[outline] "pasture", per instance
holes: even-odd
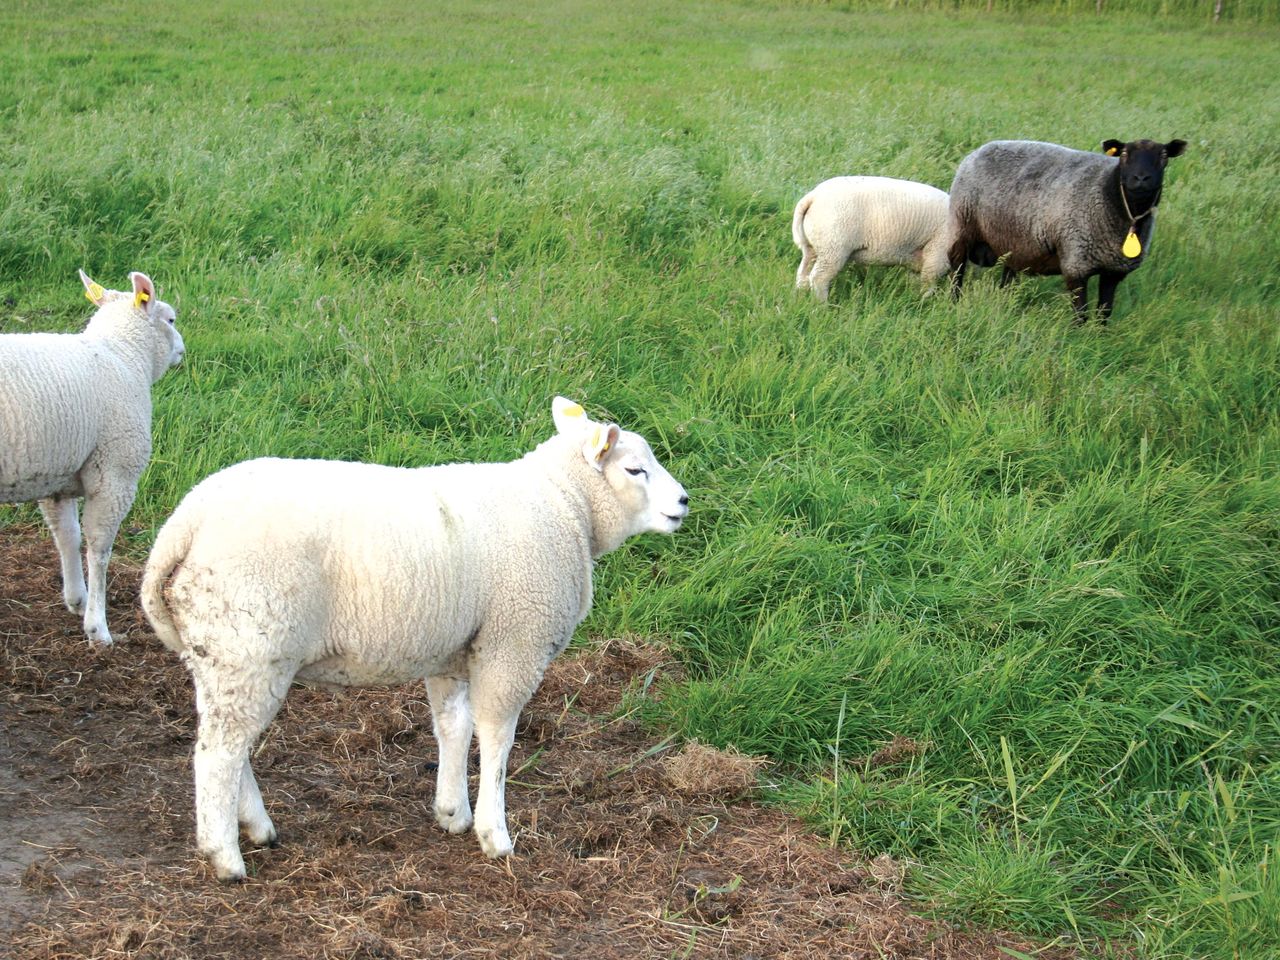
[[[526,5],[480,0],[417,8],[388,0],[178,5],[19,0],[0,11],[0,331],[77,330],[88,314],[75,268],[113,287],[145,269],[177,310],[188,359],[156,385],[155,452],[116,552],[137,561],[180,496],[208,472],[256,455],[363,459],[398,465],[514,458],[550,433],[549,398],[560,392],[644,435],[690,494],[692,514],[676,537],[638,539],[598,564],[595,608],[578,638],[636,637],[662,647],[680,666],[627,703],[654,743],[674,734],[769,757],[767,796],[849,857],[886,855],[907,866],[900,892],[926,914],[1114,956],[1268,958],[1280,947],[1280,882],[1273,864],[1280,827],[1280,293],[1274,259],[1280,247],[1280,30],[1272,17],[1159,16],[1112,2],[1109,15],[880,5],[571,0]],[[1090,150],[1107,138],[1186,138],[1187,154],[1171,163],[1149,260],[1120,288],[1111,325],[1074,328],[1060,279],[971,280],[961,301],[921,297],[915,276],[899,269],[846,269],[825,307],[793,292],[792,204],[831,174],[874,173],[947,186],[960,158],[990,138],[1044,139]],[[156,641],[138,628],[106,655],[67,643],[58,664],[154,656]],[[0,506],[0,537],[26,535],[36,510]],[[3,675],[7,711],[31,681],[13,666]],[[110,623],[133,624],[137,609],[116,596]],[[274,870],[249,885],[291,882]]]

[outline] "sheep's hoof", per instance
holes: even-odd
[[[85,631],[89,640],[102,646],[109,646],[113,644],[113,639],[105,624],[100,625],[86,626]]]
[[[277,831],[272,823],[268,822],[265,829],[259,830],[246,829],[246,836],[253,845],[257,847],[266,847],[275,848],[279,846],[280,842]]]
[[[448,832],[455,835],[464,833],[472,827],[473,818],[470,810],[464,809],[460,811],[436,809],[435,814],[437,823]]]
[[[211,862],[218,880],[224,883],[237,883],[245,881],[246,875],[243,859],[238,856],[233,860],[228,857],[210,857]]]
[[[495,833],[482,833],[477,835],[483,852],[490,858],[498,858],[509,857],[513,855],[513,845],[505,830],[500,836]]]

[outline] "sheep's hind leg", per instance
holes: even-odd
[[[924,296],[931,296],[936,290],[936,285],[947,273],[950,267],[947,244],[936,238],[924,246],[920,252],[920,272]]]
[[[64,603],[72,613],[83,615],[86,609],[87,593],[81,550],[81,531],[76,498],[44,499],[39,501],[39,508],[52,534],[60,558]]]
[[[961,262],[958,266],[954,267],[952,272],[950,284],[950,291],[952,300],[958,300],[962,292],[967,266],[967,260]]]
[[[949,287],[952,300],[958,300],[962,291],[966,271],[969,260],[969,245],[963,238],[953,239],[948,248],[948,261],[951,272]],[[953,235],[957,233],[959,228],[953,221],[949,229]]]
[[[193,760],[196,808],[196,836],[198,849],[208,857],[220,881],[238,881],[245,877],[245,868],[238,841],[238,822],[245,822],[251,841],[271,843],[276,832],[264,809],[261,796],[249,765],[249,755],[252,745],[276,713],[293,676],[293,670],[282,673],[265,665],[240,663],[228,673],[225,668],[203,660],[193,653],[188,661],[195,685],[199,726]],[[208,649],[190,636],[188,650]]]
[[[797,270],[796,279],[796,288],[802,290],[810,286],[809,280],[809,276],[815,261],[815,254],[812,246],[807,246],[802,249],[802,259]]]
[[[473,822],[468,792],[467,765],[474,724],[470,707],[468,683],[462,679],[441,676],[425,678],[438,748],[437,778],[434,811],[438,824],[452,834],[460,834],[469,829]]]
[[[106,611],[106,572],[116,534],[123,519],[132,504],[136,489],[136,478],[132,483],[113,478],[92,489],[86,489],[83,524],[87,546],[86,557],[88,573],[88,598],[84,616],[84,628],[88,638],[107,646],[113,642],[108,629]]]
[[[1066,276],[1064,278],[1070,294],[1074,313],[1073,322],[1077,326],[1082,325],[1087,321],[1088,295],[1087,289],[1088,277],[1080,277]]]
[[[834,279],[847,260],[847,257],[839,258],[831,258],[819,254],[809,277],[809,282],[818,300],[824,303],[828,302],[830,287]]]
[[[256,846],[276,846],[278,842],[278,833],[265,809],[259,789],[247,755],[241,770],[239,790],[238,820],[250,842]]]
[[[249,746],[248,738],[234,738],[210,732],[209,725],[202,721],[193,760],[196,801],[196,830],[198,850],[209,859],[219,880],[236,881],[245,878],[245,865],[238,846],[237,817],[242,770],[248,759]]]

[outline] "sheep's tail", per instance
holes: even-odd
[[[185,648],[165,598],[165,588],[176,567],[185,559],[192,542],[192,530],[190,525],[179,520],[179,515],[175,515],[161,528],[146,565],[140,591],[142,606],[157,636],[166,647],[179,653]]]
[[[807,257],[813,250],[804,232],[803,221],[813,201],[813,193],[808,193],[797,204],[794,211],[792,225],[792,233],[794,242]]]

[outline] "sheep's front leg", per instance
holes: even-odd
[[[520,707],[503,713],[477,710],[476,726],[480,749],[480,779],[477,795],[475,821],[476,832],[483,852],[490,857],[508,856],[514,851],[507,827],[505,809],[505,783],[509,753],[512,746]]]
[[[106,572],[116,534],[123,519],[132,504],[136,489],[136,482],[124,482],[114,478],[86,491],[84,511],[84,528],[87,545],[86,557],[88,572],[88,600],[84,615],[84,628],[89,639],[107,645],[112,643],[106,616]]]
[[[511,855],[513,848],[506,823],[505,804],[505,784],[508,759],[519,714],[536,688],[551,657],[568,643],[571,626],[553,643],[547,643],[544,633],[531,631],[518,637],[509,629],[496,630],[497,635],[504,637],[501,648],[488,646],[483,639],[472,648],[470,666],[471,700],[480,752],[480,776],[475,808],[475,829],[482,849],[490,858]]]
[[[468,792],[467,765],[474,724],[470,707],[468,683],[463,680],[443,676],[426,678],[426,684],[438,747],[437,779],[434,811],[438,824],[450,833],[459,834],[470,828],[473,822]]]
[[[60,559],[64,601],[68,609],[75,614],[84,614],[86,607],[86,585],[81,554],[81,530],[78,517],[78,507],[76,498],[61,499],[45,499],[39,501],[39,508],[52,534]]]
[[[1099,281],[1097,313],[1101,324],[1105,325],[1111,314],[1118,285],[1128,274],[1113,272],[1101,272]]]

